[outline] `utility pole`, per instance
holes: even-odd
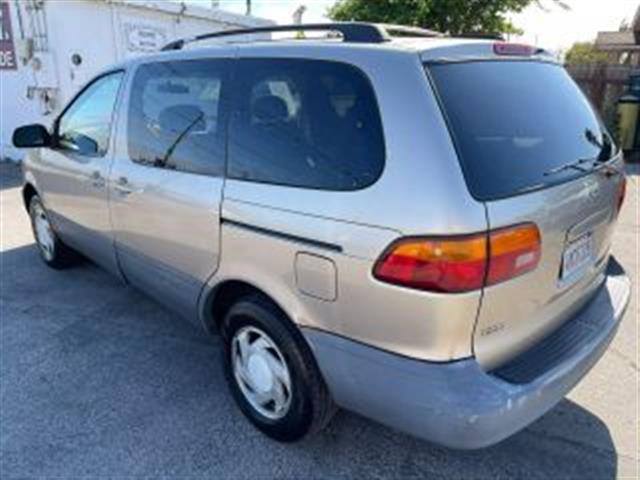
[[[251,15],[252,11],[252,0],[246,0],[246,15]]]
[[[292,16],[293,22],[293,24],[302,24],[302,18],[307,8],[305,5],[300,5],[294,12]]]

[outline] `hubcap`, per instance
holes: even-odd
[[[54,256],[54,250],[55,246],[54,239],[54,234],[48,219],[46,213],[40,204],[36,203],[33,209],[32,217],[36,241],[44,258],[48,261],[52,260]]]
[[[236,332],[232,340],[232,350],[231,355],[234,377],[243,395],[253,408],[266,417],[272,419],[278,419],[285,416],[291,404],[291,379],[288,367],[280,350],[266,333],[255,327],[244,327]]]

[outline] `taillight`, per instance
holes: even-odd
[[[386,282],[423,290],[439,292],[462,292],[481,288],[485,277],[487,252],[486,234],[454,238],[411,238],[397,241],[385,252],[374,268],[374,276],[378,279]]]
[[[373,273],[375,278],[385,282],[432,292],[458,293],[480,289],[486,284],[492,285],[515,277],[534,269],[539,262],[541,249],[539,231],[534,224],[524,224],[470,236],[410,238],[398,240],[389,247],[375,265]]]
[[[623,174],[622,179],[622,180],[618,186],[617,199],[617,207],[616,214],[619,214],[623,206],[626,194],[626,185],[627,181],[625,176]]]
[[[541,240],[539,231],[536,225],[530,223],[502,229],[495,230],[490,233],[489,253],[490,259],[486,285],[493,285],[516,277],[535,269],[539,262],[541,254]]]

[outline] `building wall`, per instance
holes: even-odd
[[[250,26],[267,25],[273,22],[196,7],[184,7],[178,2],[156,1],[136,2],[132,0],[76,0],[72,1],[44,0],[41,18],[46,26],[47,42],[36,42],[36,47],[48,44],[47,51],[33,52],[41,68],[34,72],[34,59],[25,64],[19,61],[16,70],[0,69],[0,158],[20,159],[21,153],[11,146],[11,135],[16,126],[28,123],[41,123],[49,126],[65,104],[85,83],[110,65],[152,51],[174,39],[217,30]],[[31,25],[28,7],[34,0],[1,0],[9,4],[14,42],[18,51],[23,38],[33,38],[35,31]],[[19,5],[22,19],[22,32],[18,14]],[[43,101],[50,97],[54,101]]]
[[[6,157],[18,157],[17,152],[7,146],[10,142],[14,126],[40,118],[36,104],[27,99],[25,86],[30,80],[28,73],[14,58],[12,63],[15,65],[15,69],[0,69],[0,160]],[[13,2],[8,7],[12,37],[12,43],[19,35],[17,18]],[[3,11],[7,11],[6,5]]]

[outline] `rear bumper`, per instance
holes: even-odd
[[[463,449],[482,448],[496,443],[525,427],[549,410],[569,392],[602,356],[616,332],[629,300],[631,288],[629,279],[620,268],[609,269],[606,280],[585,308],[561,328],[510,364],[495,372],[484,372],[473,358],[447,363],[432,363],[399,356],[316,330],[304,329],[304,333],[313,349],[320,368],[337,404],[391,427],[446,446]],[[546,342],[556,350],[564,343],[567,348],[546,369],[530,368],[542,361]],[[535,379],[525,375],[536,371]]]

